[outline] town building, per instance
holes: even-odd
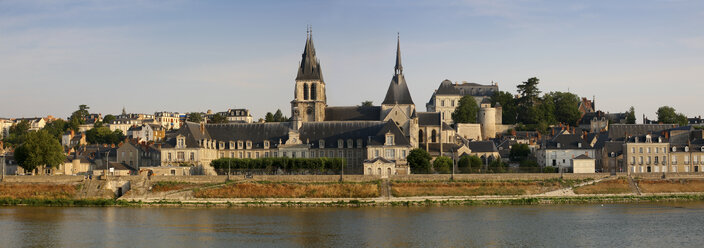
[[[445,79],[447,80],[442,81],[438,89],[434,92],[426,106],[428,112],[440,112],[442,121],[449,124],[453,123],[451,115],[459,104],[459,100],[464,96],[469,95],[473,97],[479,105],[488,100],[497,92],[499,91],[498,84],[485,85],[463,82],[462,84],[452,83],[452,81]],[[501,111],[497,116],[501,117]],[[499,121],[497,123],[501,124],[503,122]]]

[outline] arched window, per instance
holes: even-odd
[[[380,168],[378,168],[378,175],[381,175],[382,173],[382,169]]]
[[[311,95],[310,99],[313,100],[317,100],[317,85],[316,83],[312,83],[310,89],[310,97]]]
[[[418,138],[419,143],[423,143],[424,141],[424,134],[423,130],[419,130],[419,140]]]
[[[387,168],[387,176],[391,176],[392,175],[392,171],[391,168]]]
[[[432,130],[431,137],[431,142],[435,143],[436,141],[436,137],[437,133],[436,130]]]
[[[307,83],[304,83],[303,88],[303,96],[304,100],[309,100],[309,88]]]

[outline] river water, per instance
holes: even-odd
[[[624,204],[448,207],[363,207],[359,208],[333,207],[286,208],[268,207],[228,208],[154,208],[0,207],[0,247],[277,247],[548,247],[704,247],[704,203],[677,203],[673,204]]]

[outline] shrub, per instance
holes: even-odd
[[[417,148],[410,151],[408,157],[407,155],[407,160],[412,172],[413,173],[418,174],[425,173],[429,173],[431,168],[430,161],[431,158],[429,152],[419,148]]]
[[[321,173],[321,174],[332,173],[338,173],[346,161],[341,158],[299,158],[277,157],[271,158],[260,158],[256,159],[246,158],[222,158],[212,161],[211,164],[216,170],[227,172],[228,166],[233,170],[264,170],[268,172],[273,172],[280,170],[291,173],[298,172]]]
[[[445,174],[450,173],[451,169],[453,165],[453,161],[449,158],[444,156],[439,156],[434,160],[433,165],[434,170],[438,173]]]

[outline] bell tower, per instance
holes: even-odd
[[[294,93],[294,99],[291,103],[291,116],[296,117],[303,122],[315,122],[324,121],[325,117],[325,109],[327,105],[325,85],[322,74],[319,60],[317,59],[312,37],[312,31],[309,27],[307,31],[307,38],[301,62],[297,72],[296,83]]]

